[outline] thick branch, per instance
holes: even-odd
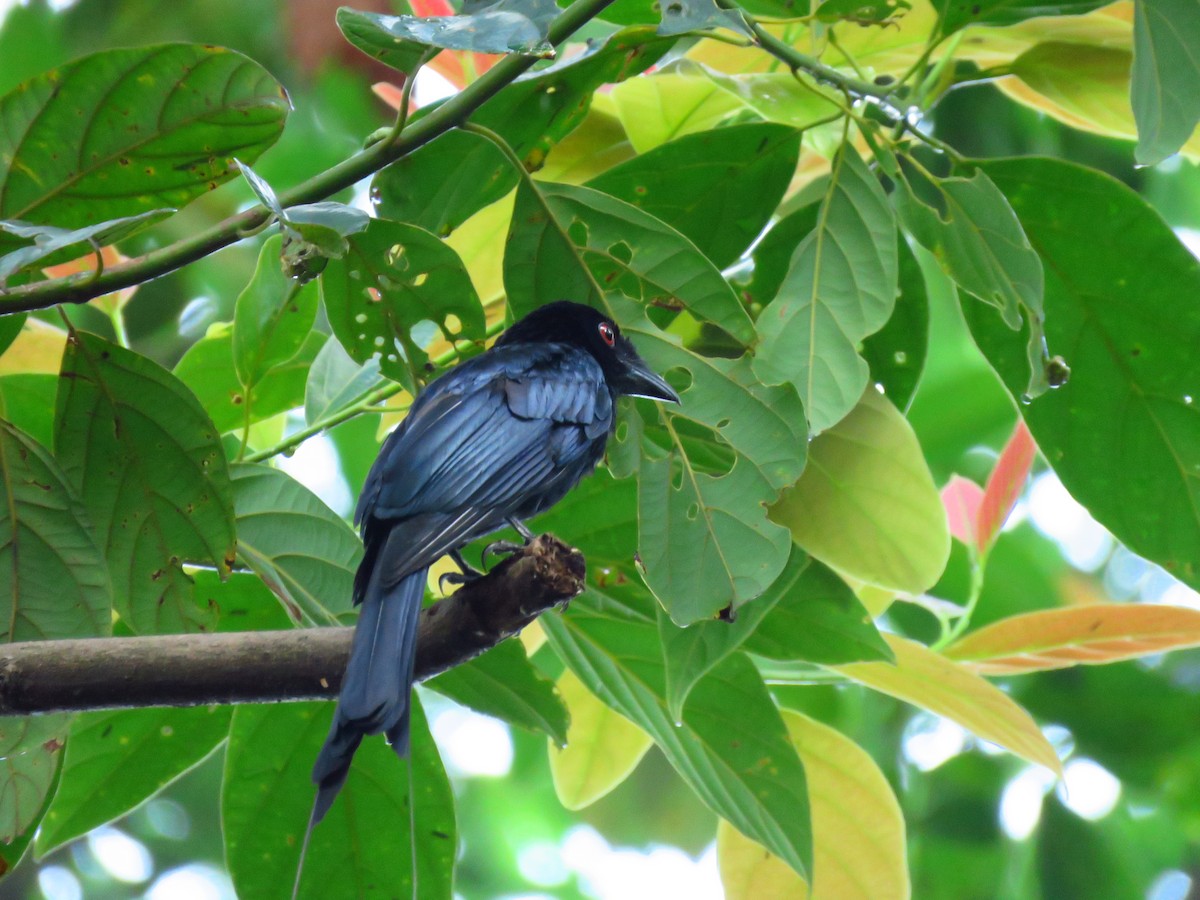
[[[14,643],[0,649],[0,715],[62,711],[318,699],[336,695],[349,653],[352,628],[316,628],[290,631],[181,635]],[[584,562],[582,554],[549,535],[543,535],[481,579],[423,610],[419,624],[415,679],[423,681],[472,658],[518,632],[548,608],[565,604],[583,590]]]
[[[222,221],[200,233],[99,273],[89,272],[0,291],[0,314],[45,308],[62,303],[78,303],[151,280],[211,254],[239,240],[242,235],[264,224],[271,213],[260,205]],[[408,125],[396,140],[377,143],[293,189],[279,193],[284,207],[320,200],[350,186],[466,121],[479,107],[538,61],[536,57],[511,55],[504,58],[473,83],[422,118]],[[576,0],[555,19],[548,30],[547,41],[559,45],[615,0]]]

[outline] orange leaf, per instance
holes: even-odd
[[[982,674],[1019,674],[1067,667],[1079,664],[1102,664],[1200,645],[1200,612],[1188,608],[1159,605],[1106,603],[1041,611],[1014,616],[994,623],[968,635],[946,649],[945,654]]]
[[[983,490],[974,482],[962,476],[955,474],[940,492],[942,503],[946,511],[951,535],[970,547],[976,546],[980,510],[984,497]]]
[[[856,663],[827,667],[863,684],[956,722],[980,737],[997,744],[1029,761],[1044,766],[1061,775],[1061,764],[1055,752],[1027,711],[1005,694],[966,666],[933,651],[921,644],[893,635],[884,635],[896,657],[895,665],[882,662]]]
[[[984,554],[991,546],[1020,495],[1032,466],[1037,448],[1029,431],[1023,420],[1018,420],[1017,427],[1002,452],[987,482],[978,512],[977,529],[977,548]]]
[[[96,253],[89,253],[70,261],[47,267],[43,270],[48,278],[58,278],[82,272],[92,272],[97,266]],[[97,298],[90,302],[110,313],[124,306],[137,290],[137,284]],[[100,250],[100,257],[106,270],[129,260],[114,245],[107,245]]]

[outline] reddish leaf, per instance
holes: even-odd
[[[1032,466],[1037,449],[1032,437],[1023,420],[1019,420],[1016,428],[1002,452],[987,482],[978,514],[977,531],[977,547],[981,553],[987,553],[1021,493]]]
[[[984,497],[984,491],[971,480],[955,474],[942,490],[940,496],[947,514],[951,535],[963,543],[972,547],[976,546],[980,510]]]

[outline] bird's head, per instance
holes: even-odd
[[[600,365],[610,389],[618,395],[637,396],[677,403],[681,400],[664,378],[649,368],[629,339],[622,335],[616,323],[599,311],[589,306],[564,300],[550,303],[535,310],[513,324],[497,341],[497,345],[524,343],[562,343],[578,347],[590,353]]]

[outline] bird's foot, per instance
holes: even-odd
[[[478,580],[484,574],[468,567],[467,569],[461,572],[447,572],[442,574],[439,578],[438,584],[439,590],[443,595],[447,594],[446,586],[460,586]]]
[[[503,540],[497,540],[484,547],[481,556],[481,564],[486,568],[489,556],[510,556],[524,549],[526,544],[519,543]]]

